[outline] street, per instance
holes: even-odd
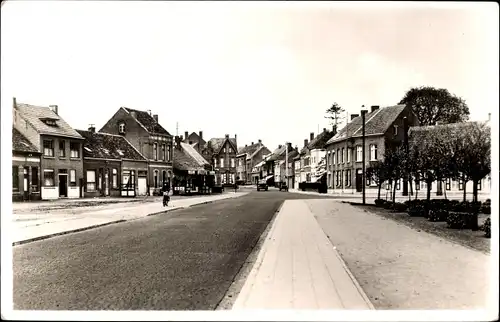
[[[267,225],[284,199],[318,199],[318,196],[288,193],[272,190],[265,192],[253,192],[237,199],[228,199],[132,221],[61,236],[13,247],[13,259],[14,309],[29,310],[213,310],[221,300]]]

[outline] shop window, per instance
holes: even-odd
[[[96,171],[94,170],[87,170],[86,175],[86,184],[87,192],[92,192],[96,191],[96,180],[95,182],[96,176]]]
[[[54,186],[55,186],[55,181],[54,170],[52,169],[44,169],[44,186],[49,186],[47,187]]]
[[[118,183],[117,176],[117,170],[118,169],[114,168],[112,170],[112,187],[116,189],[117,187],[117,181]]]
[[[70,171],[70,185],[72,186],[76,186],[76,170],[72,169]]]
[[[12,185],[13,191],[19,191],[19,173],[18,175],[19,167],[17,166],[12,166]]]

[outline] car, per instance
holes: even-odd
[[[257,191],[263,190],[268,191],[268,186],[266,180],[260,180],[257,185]]]

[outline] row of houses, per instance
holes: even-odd
[[[363,183],[363,149],[362,118],[361,113],[352,114],[346,125],[338,131],[325,129],[316,135],[312,131],[300,151],[297,147],[293,148],[289,143],[287,149],[281,145],[274,151],[264,156],[263,161],[255,165],[252,172],[258,174],[258,179],[267,179],[269,184],[277,185],[284,183],[298,190],[300,182],[316,182],[322,179],[326,184],[330,192],[361,192],[364,184],[366,191],[375,193],[378,189],[373,178],[366,177]],[[365,147],[364,152],[365,170],[370,166],[370,162],[383,160],[385,149],[401,145],[405,138],[405,131],[419,128],[419,120],[410,107],[403,105],[396,105],[382,108],[373,105],[365,114]],[[431,189],[435,194],[440,195],[447,193],[461,192],[465,189],[471,193],[473,183],[469,182],[465,185],[459,181],[448,179],[443,182],[433,182]],[[478,190],[489,193],[491,186],[491,179],[489,175],[478,183]],[[414,190],[427,190],[425,182],[412,182]],[[401,180],[394,183],[398,192],[403,193],[404,184]],[[285,169],[286,154],[284,150],[288,150],[288,170]],[[386,183],[384,188],[388,190],[393,189],[390,184]]]
[[[207,141],[203,140],[203,131],[173,137],[159,122],[158,115],[145,111],[122,107],[117,110],[98,132],[92,124],[85,130],[73,129],[60,115],[58,106],[54,105],[48,107],[19,103],[13,98],[12,161],[12,182],[13,200],[30,200],[108,196],[121,196],[128,197],[158,194],[164,184],[169,183],[175,193],[211,193],[214,186],[235,184],[238,180],[251,182],[251,174],[246,169],[252,167],[267,150],[259,140],[259,148],[243,148],[238,152],[236,135],[231,139],[227,133],[224,138],[213,138]],[[237,169],[237,164],[244,159],[245,169]]]

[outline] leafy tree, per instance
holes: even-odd
[[[378,188],[378,199],[380,199],[381,195],[381,190],[383,183],[387,181],[388,177],[386,169],[384,163],[380,161],[370,161],[369,166],[366,171],[366,173],[367,177],[368,177],[375,182]]]
[[[392,194],[392,201],[395,202],[396,186],[397,188],[396,182],[403,177],[405,169],[406,163],[405,152],[403,146],[399,146],[392,148],[387,146],[385,150],[384,159],[383,163],[386,171],[387,178],[391,183],[394,182]]]
[[[409,89],[399,103],[409,105],[412,110],[417,116],[421,125],[435,125],[439,122],[446,123],[456,123],[468,120],[469,112],[469,108],[463,99],[451,93],[446,89],[439,89],[427,86],[423,86]]]
[[[333,126],[333,130],[334,136],[337,132],[337,127],[339,122],[343,120],[343,118],[342,114],[345,110],[338,104],[335,101],[330,108],[326,110],[327,117],[326,115],[325,118],[330,119],[330,121]]]

